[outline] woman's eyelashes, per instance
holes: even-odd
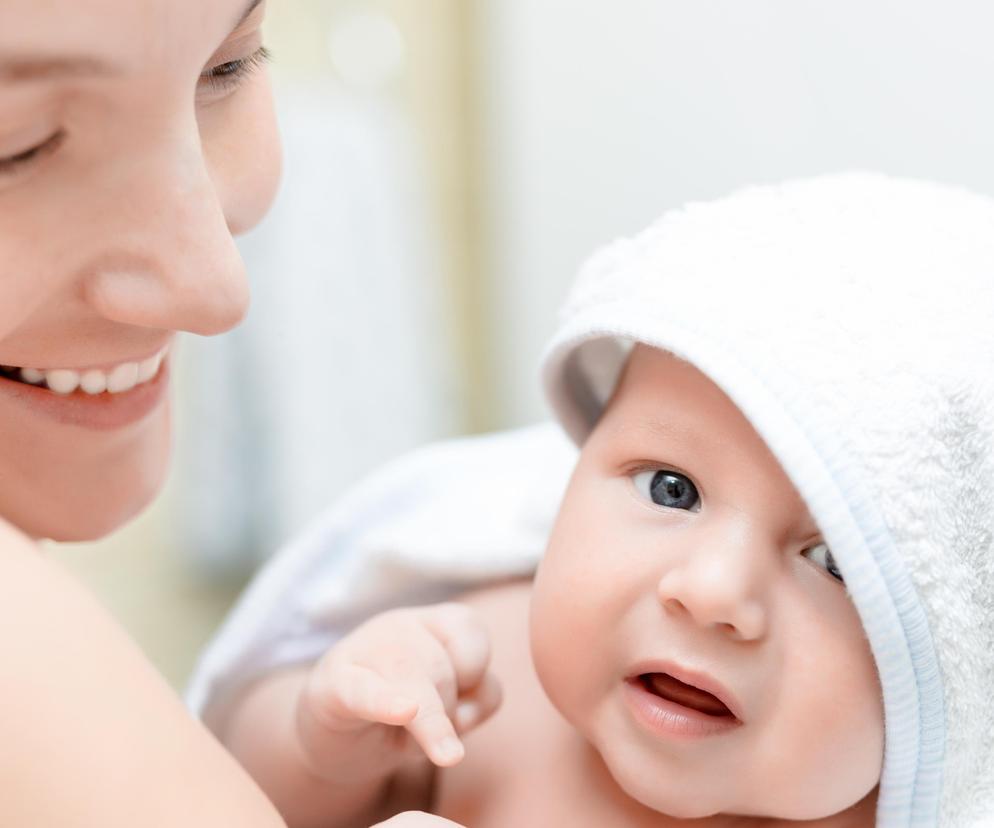
[[[211,67],[202,74],[200,79],[202,84],[212,93],[221,93],[230,91],[236,88],[257,69],[264,65],[271,60],[271,53],[264,47],[260,47],[257,51],[247,57],[229,61]]]
[[[843,577],[830,550],[825,543],[820,543],[805,550],[801,553],[812,560],[839,581],[844,583]]]
[[[700,495],[694,483],[684,474],[672,470],[658,469],[637,472],[631,477],[638,492],[653,503],[664,507],[689,511],[700,511]]]
[[[65,137],[65,131],[60,129],[38,144],[8,156],[0,159],[0,178],[14,175],[44,157],[58,149]]]

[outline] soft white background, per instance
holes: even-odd
[[[994,113],[992,107],[994,5],[980,0],[836,0],[830,3],[807,0],[693,0],[614,0],[607,2],[556,0],[497,0],[485,3],[478,24],[484,70],[480,92],[486,103],[485,172],[489,186],[489,249],[497,332],[495,346],[501,419],[521,423],[542,412],[533,366],[553,322],[554,311],[577,264],[598,244],[643,227],[664,208],[720,195],[742,185],[856,167],[931,178],[994,194]]]
[[[565,290],[578,264],[599,244],[639,229],[668,207],[721,195],[738,186],[855,167],[932,178],[994,194],[994,127],[989,92],[994,74],[994,5],[980,0],[929,2],[918,0],[749,0],[272,0],[270,35],[287,145],[286,181],[274,214],[242,244],[256,293],[252,314],[244,328],[219,340],[186,342],[179,359],[177,464],[166,495],[146,517],[108,542],[58,553],[95,587],[173,681],[180,684],[196,652],[250,568],[367,470],[402,451],[436,437],[529,422],[545,416],[537,384],[537,362]]]

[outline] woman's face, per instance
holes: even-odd
[[[272,201],[279,175],[279,151],[260,32],[265,3],[239,0],[0,0],[0,477],[0,516],[33,535],[68,540],[99,537],[139,511],[158,489],[167,467],[170,431],[168,403],[169,349],[177,330],[211,335],[229,329],[245,315],[248,299],[244,271],[232,237],[256,224]]]

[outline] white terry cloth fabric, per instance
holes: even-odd
[[[187,691],[189,707],[202,714],[256,677],[279,667],[314,660],[345,632],[373,614],[389,607],[442,601],[481,583],[532,573],[540,557],[577,452],[558,426],[546,424],[510,432],[448,441],[423,448],[379,469],[320,517],[263,568],[201,658]]]
[[[876,659],[885,701],[885,752],[876,825],[880,828],[980,828],[994,825],[994,323],[994,201],[945,187],[861,173],[746,190],[723,200],[674,211],[635,238],[614,244],[592,260],[581,274],[545,363],[546,388],[559,417],[575,440],[582,442],[605,405],[633,340],[665,349],[693,363],[719,385],[751,421],[803,495],[838,563]]]

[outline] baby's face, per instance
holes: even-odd
[[[658,811],[686,819],[724,813],[803,819],[823,818],[875,797],[883,755],[883,710],[876,668],[855,609],[806,507],[765,444],[730,400],[697,369],[658,350],[637,347],[613,399],[583,449],[535,583],[531,621],[532,652],[542,685],[557,708],[600,753],[615,780],[633,798]],[[690,689],[711,682],[711,695]]]

